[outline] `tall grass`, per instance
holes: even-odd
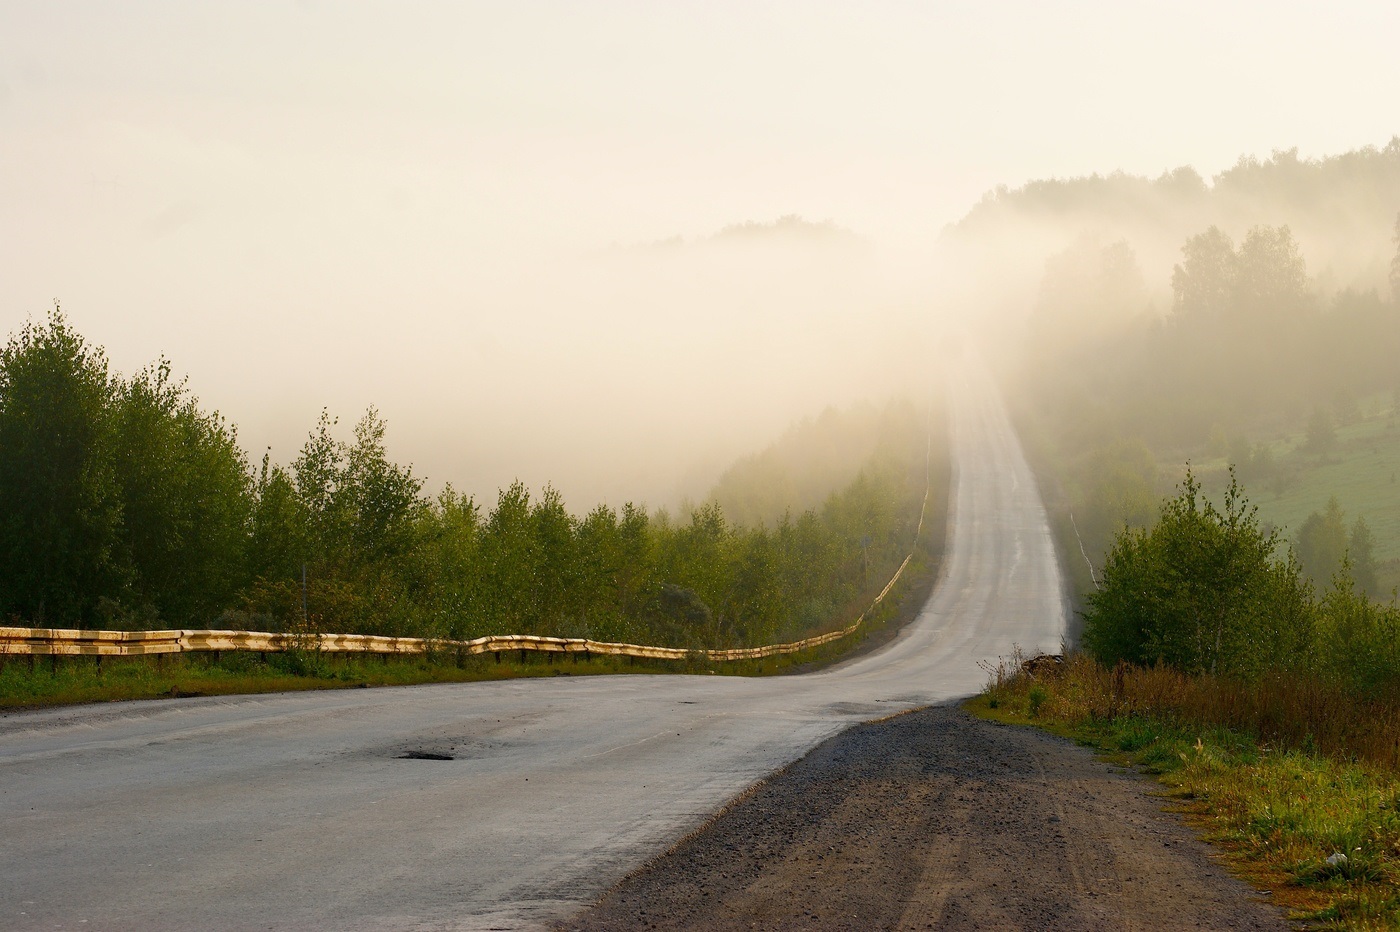
[[[1163,667],[1103,666],[1083,655],[1072,655],[1059,665],[1036,665],[1030,673],[1016,656],[992,668],[987,692],[968,704],[973,711],[1002,721],[1034,724],[1073,737],[1117,759],[1140,766],[1171,788],[1172,806],[1224,852],[1226,863],[1237,873],[1272,892],[1293,917],[1336,929],[1400,929],[1400,701],[1391,695],[1360,700],[1344,687],[1317,678],[1277,676],[1246,683],[1208,675],[1188,675]]]
[[[1011,699],[1038,689],[1046,694],[1040,705],[1042,716],[1075,725],[1134,716],[1150,716],[1178,725],[1199,728],[1226,727],[1274,749],[1304,751],[1400,772],[1400,696],[1391,690],[1363,697],[1342,684],[1314,675],[1268,674],[1249,682],[1221,676],[1189,675],[1162,665],[1147,668],[1122,663],[1111,669],[1082,654],[1073,654],[1058,668],[1033,679],[1004,664],[994,670],[989,696]]]

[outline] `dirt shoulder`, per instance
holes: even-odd
[[[1288,929],[1280,912],[1213,862],[1207,848],[1151,794],[1155,784],[1096,760],[1089,751],[1043,732],[985,722],[953,707],[937,707],[853,728],[831,739],[739,800],[667,854],[632,874],[591,908],[557,927],[566,930],[661,929],[1124,929]]]

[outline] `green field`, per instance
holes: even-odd
[[[1278,528],[1291,541],[1310,514],[1324,510],[1334,495],[1345,512],[1348,524],[1362,516],[1374,534],[1379,577],[1386,591],[1400,584],[1400,418],[1386,395],[1367,398],[1362,409],[1371,413],[1354,423],[1338,428],[1336,448],[1322,458],[1305,450],[1303,430],[1262,441],[1268,443],[1277,464],[1276,474],[1268,478],[1243,476],[1249,499],[1259,507],[1260,519]],[[1226,459],[1222,457],[1201,464],[1202,477],[1213,497],[1225,484]]]

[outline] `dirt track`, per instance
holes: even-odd
[[[1149,780],[1105,766],[1084,749],[1034,730],[991,725],[954,708],[938,707],[851,729],[820,746],[745,797],[667,854],[633,874],[593,907],[558,927],[566,930],[661,929],[1287,929],[1280,913],[1212,861],[1206,848],[1174,817],[1165,814]]]

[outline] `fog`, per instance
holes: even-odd
[[[703,494],[729,462],[768,443],[793,421],[835,405],[927,392],[939,380],[939,355],[968,329],[1015,336],[1039,294],[1046,258],[1088,238],[1128,241],[1142,273],[1145,306],[1170,302],[1169,277],[1183,238],[1217,222],[1238,239],[1253,223],[1293,223],[1320,290],[1384,283],[1388,206],[1355,197],[1285,217],[1246,193],[1195,202],[1168,195],[1131,213],[984,208],[957,226],[995,186],[1118,171],[1151,178],[1190,164],[1208,183],[1242,157],[1298,147],[1302,160],[1384,143],[1392,137],[1400,12],[1377,4],[1340,4],[1321,14],[1277,4],[1184,5],[1170,19],[1103,1],[1060,10],[1037,4],[338,4],[142,4],[0,5],[0,328],[12,332],[59,300],[76,326],[127,373],[165,353],[202,401],[234,420],[249,454],[289,462],[323,406],[349,426],[371,404],[388,420],[390,453],[430,478],[488,499],[511,479],[556,484],[576,510],[598,500],[666,503]]]

